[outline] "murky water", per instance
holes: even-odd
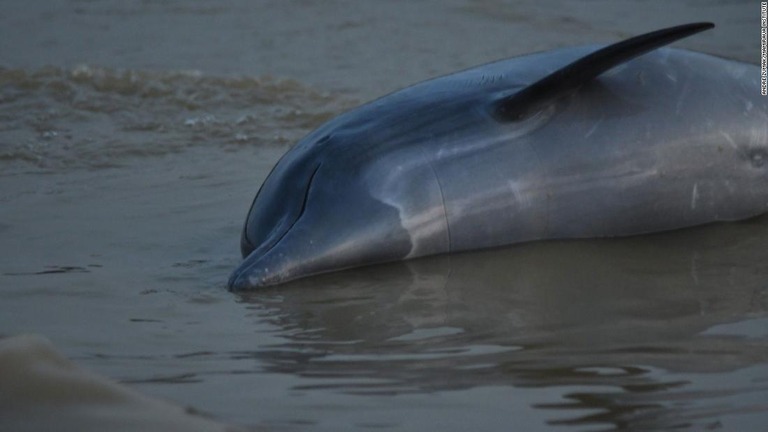
[[[430,76],[521,53],[583,42],[607,41],[680,22],[709,19],[719,28],[680,45],[755,62],[759,46],[756,2],[713,2],[610,1],[554,2],[471,0],[406,2],[322,1],[74,1],[3,3],[0,23],[0,334],[41,333],[78,363],[142,392],[194,407],[224,422],[274,430],[669,430],[762,430],[768,415],[768,218],[629,239],[542,243],[366,268],[304,280],[286,286],[238,296],[225,291],[226,278],[239,261],[239,230],[253,195],[275,161],[294,141],[325,120],[362,101]]]

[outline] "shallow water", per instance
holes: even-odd
[[[554,2],[471,0],[405,2],[313,1],[206,1],[72,2],[5,2],[0,23],[0,334],[36,333],[45,335],[76,362],[144,393],[192,406],[224,422],[273,430],[503,430],[512,426],[521,430],[760,430],[768,415],[768,218],[629,239],[542,243],[366,268],[304,280],[286,286],[243,295],[227,293],[224,282],[239,260],[239,231],[252,197],[273,164],[290,145],[318,124],[358,103],[428,77],[504,57],[559,46],[616,39],[663,26],[703,19],[715,20],[719,27],[679,45],[756,62],[758,14],[753,2],[582,1]]]

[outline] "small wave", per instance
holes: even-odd
[[[51,67],[34,70],[0,68],[0,163],[5,166],[4,171],[35,168],[49,170],[109,167],[123,165],[135,158],[157,156],[178,152],[193,146],[234,147],[253,145],[282,145],[294,143],[309,131],[352,105],[351,101],[341,96],[318,91],[299,82],[268,77],[220,77],[185,71],[141,71],[79,66],[71,69]]]

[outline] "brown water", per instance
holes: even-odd
[[[274,430],[328,431],[347,430],[766,430],[768,410],[768,218],[620,240],[540,243],[354,270],[245,295],[227,293],[224,282],[239,260],[239,231],[252,197],[278,156],[310,129],[360,102],[435,75],[526,52],[580,43],[603,42],[682,22],[713,19],[719,27],[679,45],[752,62],[758,60],[758,9],[755,2],[590,0],[571,2],[469,0],[379,1],[94,1],[27,2],[5,1],[0,16],[0,334],[42,333],[74,361],[139,391],[189,405],[224,422]]]

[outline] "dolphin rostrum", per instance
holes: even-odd
[[[759,67],[690,51],[660,47],[714,26],[709,23],[694,23],[651,32],[606,47],[592,46],[558,49],[504,60],[414,85],[342,114],[309,134],[281,158],[260,188],[248,214],[240,245],[245,259],[228,280],[230,289],[239,290],[277,284],[311,275],[363,265],[537,240],[624,236],[663,231],[720,221],[742,220],[768,212],[768,98],[760,96]]]

